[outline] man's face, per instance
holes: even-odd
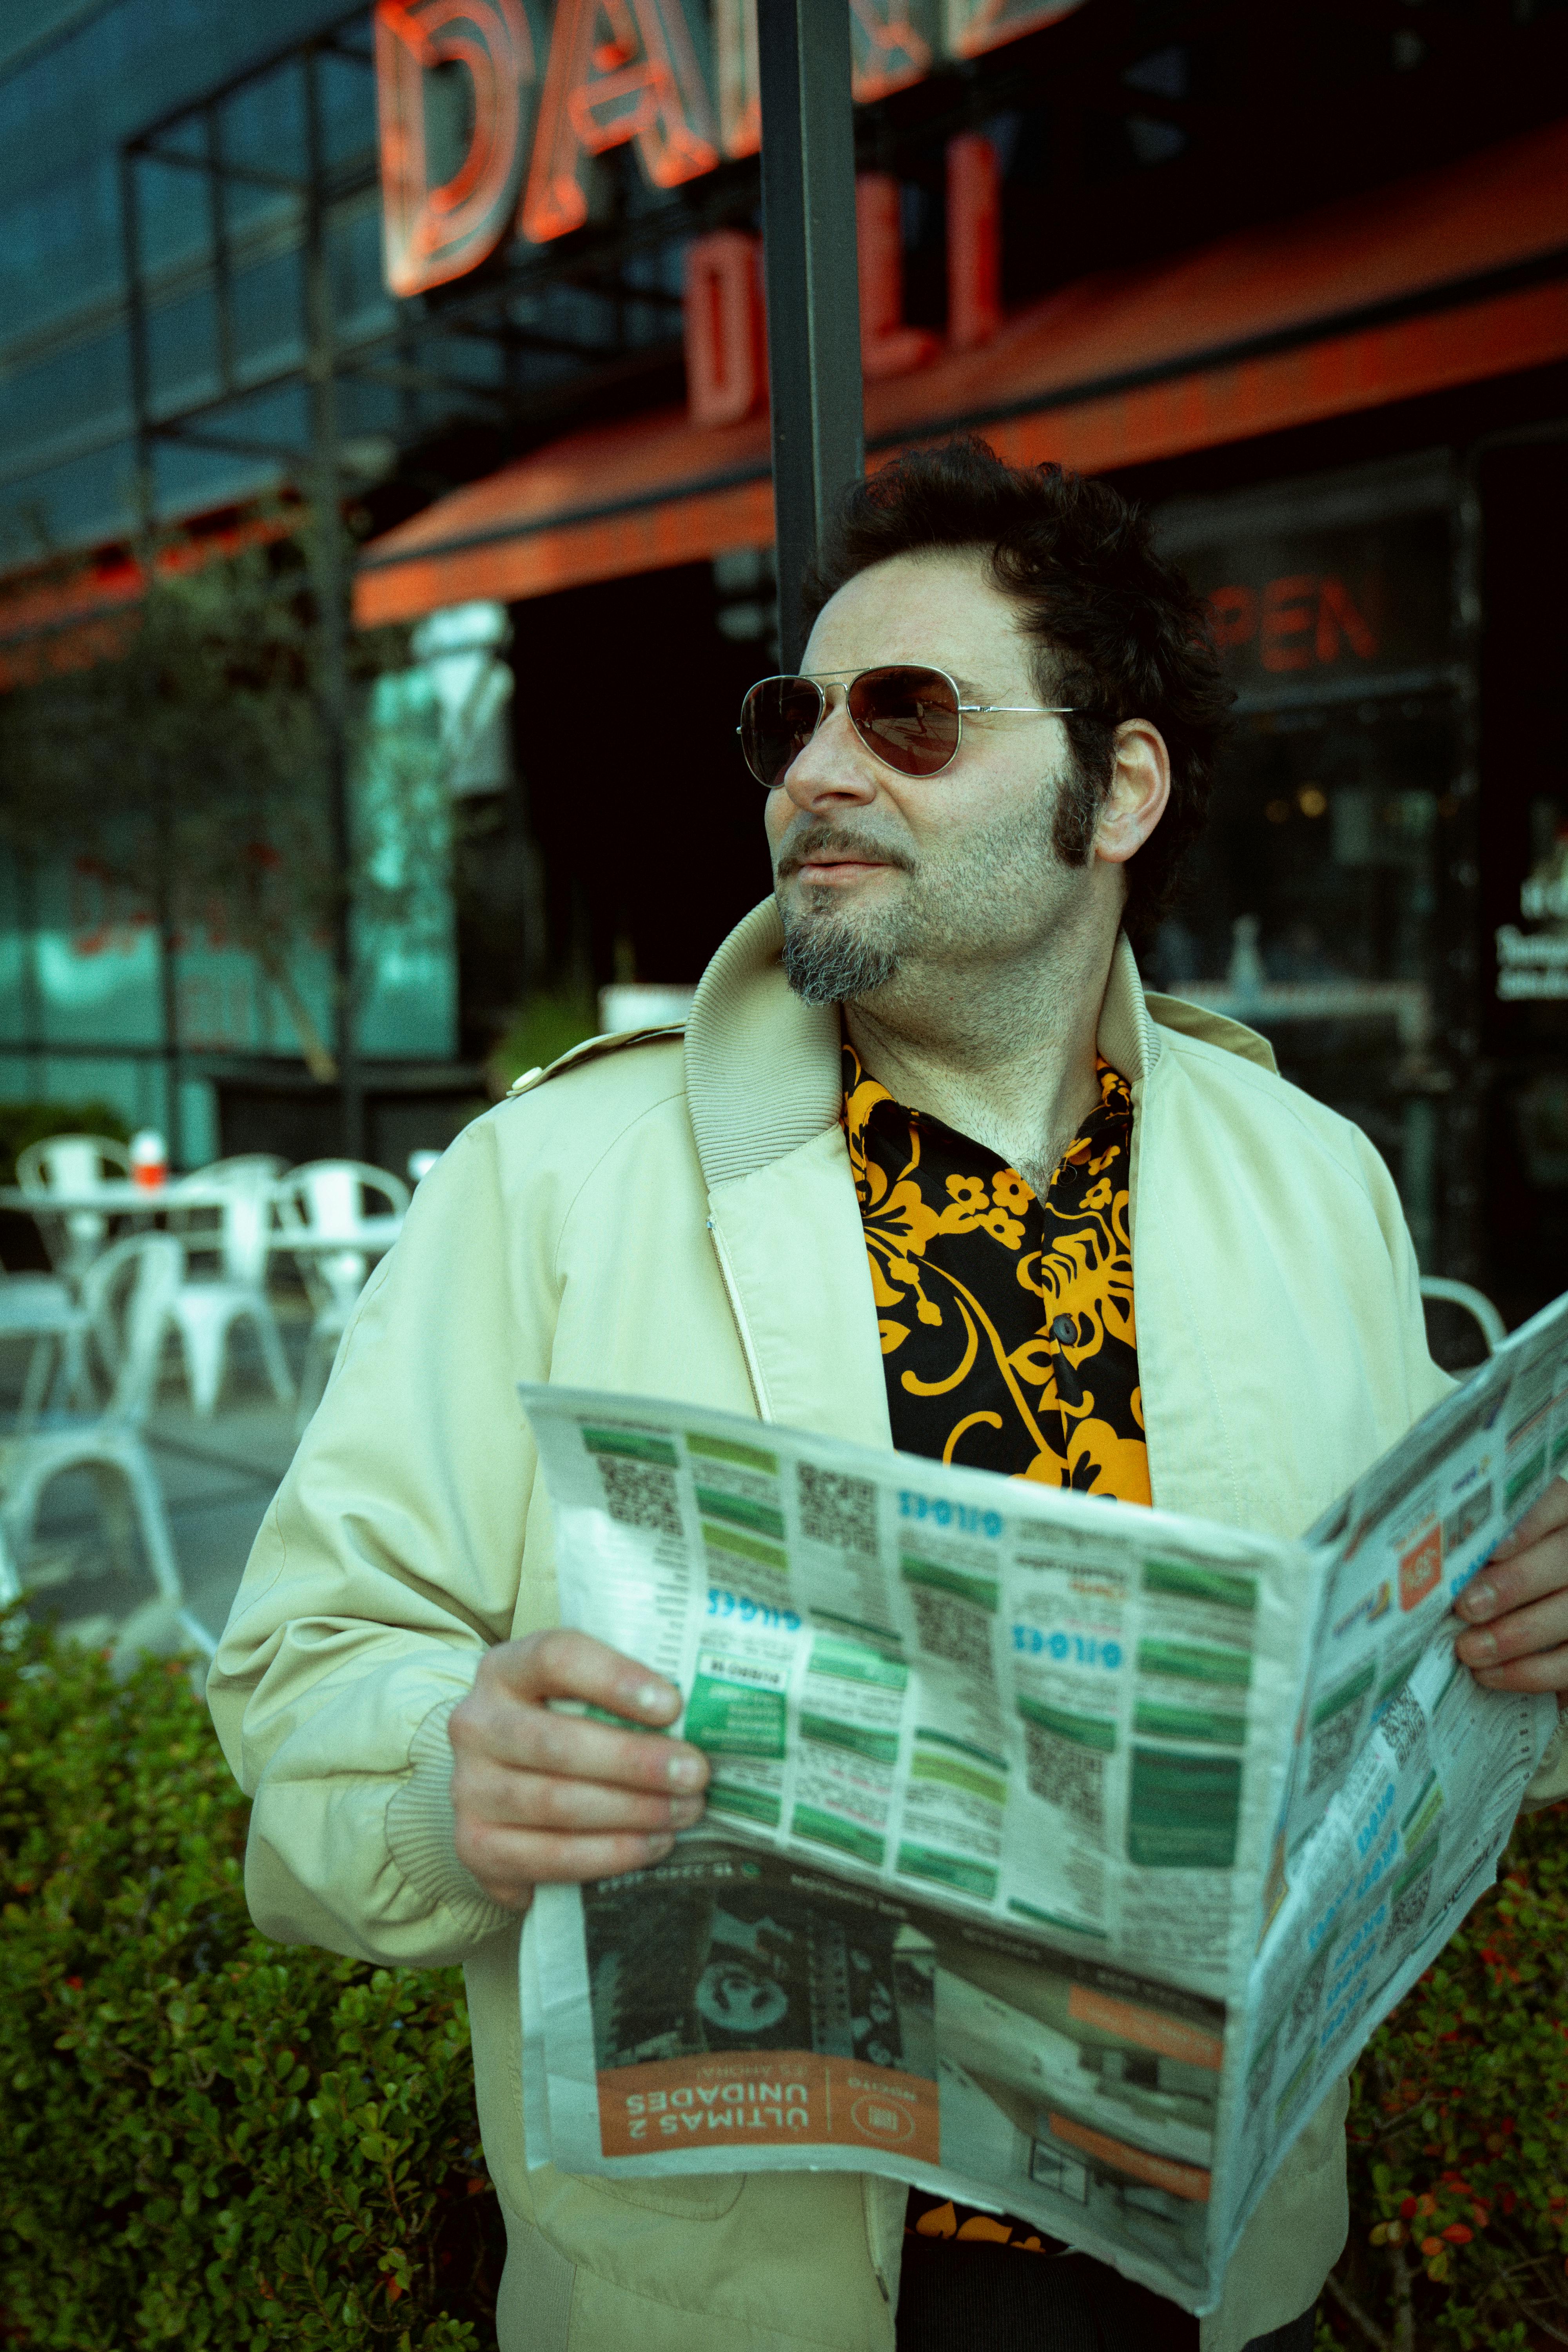
[[[886,766],[860,741],[846,712],[843,683],[828,676],[906,661],[937,667],[955,678],[963,703],[1037,706],[1042,702],[1013,604],[989,583],[980,556],[955,552],[895,558],[855,577],[827,603],[812,631],[802,667],[826,685],[829,707],[816,733],[768,798],[765,818],[792,983],[812,1003],[868,996],[903,972],[942,967],[973,974],[1036,951],[1109,876],[1064,864],[1051,845],[1058,794],[1074,783],[1069,747],[1059,717],[965,716],[958,757],[935,778],[909,778]]]

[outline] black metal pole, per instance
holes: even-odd
[[[122,250],[126,288],[130,371],[134,425],[134,551],[147,589],[152,587],[155,565],[156,489],[151,416],[151,376],[144,260],[142,239],[136,149],[126,147],[120,156],[120,181]],[[171,804],[172,779],[157,779],[157,887],[154,910],[157,926],[166,1147],[170,1167],[177,1171],[185,1165],[183,1105],[184,1063],[179,1014],[176,910],[177,877],[174,870],[174,826]]]
[[[348,575],[343,544],[334,317],[327,249],[326,164],[317,48],[311,46],[303,59],[308,170],[304,273],[313,473],[312,568],[315,586],[320,700],[328,751],[331,813],[338,894],[333,939],[335,1036],[342,1151],[353,1160],[366,1158],[363,1072],[358,1047],[358,971],[353,920],[355,852],[348,756]]]
[[[804,646],[800,589],[833,507],[843,489],[865,471],[857,256],[849,15],[846,0],[763,0],[758,10],[763,191],[781,667],[796,667]]]

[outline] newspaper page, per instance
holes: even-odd
[[[1422,1974],[1489,1884],[1519,1800],[1555,1726],[1555,1702],[1483,1691],[1454,1657],[1452,1602],[1568,1462],[1568,1297],[1542,1312],[1359,1480],[1308,1536],[1320,1561],[1322,1595],[1300,1717],[1296,1756],[1268,1908],[1274,1912],[1248,1993],[1248,2045],[1229,2182],[1234,2240],[1292,2137],[1335,2076],[1349,2068],[1373,2030]]]
[[[1478,1689],[1420,1591],[1399,1644],[1384,1635],[1347,1746],[1314,1773],[1313,1716],[1343,1676],[1323,1664],[1375,1526],[1410,1513],[1377,1488],[1297,1545],[678,1405],[533,1387],[523,1391],[553,1504],[563,1616],[668,1675],[686,1698],[677,1730],[710,1757],[707,1815],[661,1865],[595,1885],[540,1889],[523,1937],[524,2109],[530,2162],[623,2177],[806,2165],[877,2171],[1018,2216],[1196,2310],[1213,2307],[1235,2237],[1317,2099],[1485,1886],[1554,1709]],[[1469,1571],[1525,1505],[1493,1479],[1489,1517],[1458,1540]],[[1423,1482],[1390,1475],[1388,1492],[1449,1494],[1436,1461]],[[1430,1455],[1431,1419],[1405,1445]]]

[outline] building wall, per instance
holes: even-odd
[[[47,547],[78,547],[117,537],[132,528],[134,466],[125,263],[119,178],[121,142],[289,42],[320,30],[343,15],[343,0],[268,0],[265,7],[213,6],[205,0],[112,0],[92,8],[56,5],[57,31],[41,33],[36,9],[0,35],[0,562],[24,561]],[[231,227],[255,247],[250,266],[254,350],[259,354],[286,339],[297,306],[278,251],[279,200],[251,191]],[[172,170],[148,175],[143,229],[145,258],[176,299],[180,270],[205,230],[204,183],[195,174]],[[243,497],[278,471],[256,461],[184,453],[162,464],[161,495],[169,508],[188,510]],[[368,73],[338,68],[327,80],[329,141],[339,152],[374,141],[374,98]],[[174,299],[154,337],[155,374],[188,381],[205,362],[200,320],[183,318]],[[345,242],[351,307],[380,297],[375,206]],[[275,161],[295,128],[262,99],[234,131]],[[294,422],[277,403],[250,421],[258,436]]]

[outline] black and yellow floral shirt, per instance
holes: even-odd
[[[1127,1081],[1101,1059],[1097,1064],[1101,1097],[1055,1171],[1045,1201],[995,1154],[927,1115],[904,1108],[863,1071],[852,1045],[843,1045],[844,1121],[870,1261],[894,1442],[900,1449],[1139,1504],[1151,1500],[1134,1325],[1129,1219],[1131,1103]]]
[[[1043,1203],[1025,1180],[994,1153],[933,1118],[900,1106],[864,1071],[847,1040],[843,1046],[844,1122],[870,1262],[894,1444],[900,1449],[1138,1504],[1151,1501],[1136,1347],[1129,1212],[1132,1107],[1127,1081],[1101,1059],[1097,1062],[1101,1098],[1057,1166]],[[1029,2224],[910,2189],[905,2226],[922,2239],[994,2243],[1037,2254],[1065,2251]]]

